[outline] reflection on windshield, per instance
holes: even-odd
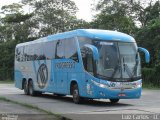
[[[139,69],[138,71],[137,67],[140,69],[140,67],[138,67],[139,64],[140,66],[139,60],[140,62],[139,57],[139,55],[137,51],[137,45],[136,47],[135,43],[118,43],[118,45],[120,53],[122,64],[122,74],[123,78],[130,78],[138,76],[142,75],[141,74]]]
[[[120,80],[125,80],[123,81],[133,79],[141,76],[140,63],[139,55],[137,51],[137,47],[135,43],[131,43],[115,42],[99,42],[99,44],[96,44],[97,49],[98,47],[100,58],[97,64],[97,77],[105,79],[103,78],[110,79],[108,78]]]
[[[90,44],[95,46],[98,50],[100,58],[99,59],[97,62],[97,77],[101,79],[104,79],[112,81],[130,81],[137,80],[141,78],[140,61],[140,57],[138,52],[136,43],[132,43],[108,41],[96,40],[88,39],[90,38],[79,37],[79,45],[81,49],[83,48],[85,44]],[[86,64],[84,60],[83,61],[84,66]],[[89,72],[88,70],[87,72]]]
[[[113,73],[116,74],[114,73],[119,63],[118,48],[116,44],[117,43],[109,42],[99,42],[99,46],[98,44],[97,47],[99,51],[100,58],[97,65],[97,74],[102,76],[111,77],[112,77]],[[117,74],[120,78],[120,74],[121,73]]]

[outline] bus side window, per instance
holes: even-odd
[[[36,60],[45,60],[46,59],[44,55],[43,44],[44,43],[37,43],[36,48],[34,52],[36,57]]]
[[[77,46],[75,38],[69,38],[65,40],[65,46],[64,44],[65,48],[65,58],[67,59],[71,59],[77,62],[79,62],[78,57]]]
[[[45,42],[44,45],[44,55],[47,60],[50,60],[55,58],[55,50],[56,42],[55,41],[51,41],[49,42]]]
[[[60,59],[65,58],[64,51],[64,40],[58,40],[58,42],[56,44],[56,57],[55,55],[56,59]]]
[[[18,62],[22,62],[25,61],[24,58],[24,50],[25,46],[21,46],[21,47],[16,48],[16,58]]]
[[[20,57],[21,53],[20,48],[16,48],[16,60],[19,61],[20,61]]]

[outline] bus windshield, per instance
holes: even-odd
[[[98,61],[97,66],[97,77],[103,79],[111,79],[115,81],[129,81],[138,79],[141,77],[140,62],[139,54],[137,51],[137,47],[135,43],[114,42],[109,42],[101,41],[102,42],[97,42],[97,44],[95,44],[99,52],[100,58]]]

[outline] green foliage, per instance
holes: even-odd
[[[1,43],[0,46],[0,54],[1,52],[0,59],[0,64],[1,62],[0,67],[0,80],[4,80],[13,79],[13,74],[14,66],[13,68],[14,64],[14,50],[17,43],[16,41],[9,41],[7,42]]]
[[[127,33],[133,35],[136,30],[136,27],[134,22],[129,14],[131,13],[130,8],[131,8],[129,2],[124,0],[119,1],[115,0],[100,0],[99,4],[96,6],[96,10],[100,11],[100,13],[96,15],[94,21],[92,23],[92,27],[95,28],[104,29],[115,30]]]
[[[6,15],[5,19],[4,17],[3,20],[4,22],[9,23],[17,23],[24,22],[28,19],[32,17],[32,14],[26,14],[24,15],[20,13],[16,13],[14,14]]]
[[[160,67],[159,65],[157,69],[157,67],[155,68],[144,68],[143,67],[142,72],[143,86],[148,87],[153,87],[160,88],[160,74],[159,76],[160,72]]]
[[[148,49],[151,55],[151,60],[150,65],[151,67],[155,67],[160,61],[160,41],[159,43],[160,37],[160,18],[156,18],[156,19],[151,20],[146,26],[141,28],[136,34],[136,38],[139,45],[140,46],[144,47]]]
[[[31,4],[32,2],[32,6],[34,9],[34,15],[33,19],[38,22],[39,26],[40,25],[38,29],[40,30],[39,34],[42,36],[45,36],[49,34],[52,34],[60,32],[65,31],[71,30],[73,26],[73,23],[74,25],[76,20],[77,20],[75,15],[77,11],[77,8],[74,2],[70,0],[44,0],[33,2],[29,0],[30,1],[22,1],[24,2],[28,2],[28,4]]]
[[[93,28],[104,29],[115,30],[130,34],[133,34],[136,29],[134,22],[131,20],[133,19],[131,19],[126,16],[120,16],[116,14],[113,14],[109,15],[105,13],[100,13],[102,14],[97,15],[95,20],[93,21],[91,25],[92,25]]]
[[[160,1],[155,1],[155,2],[154,4],[152,0],[150,0],[149,4],[150,5],[146,6],[146,2],[145,4],[141,4],[141,2],[139,1],[136,2],[136,1],[133,3],[132,8],[133,16],[132,14],[133,19],[140,22],[142,27],[146,26],[147,23],[154,19],[155,19],[160,16]],[[145,5],[146,7],[144,7]]]
[[[13,4],[2,6],[1,10],[3,11],[0,13],[7,14],[9,14],[7,13],[11,14],[24,12],[22,10],[23,5],[17,3],[13,3]]]

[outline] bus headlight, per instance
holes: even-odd
[[[99,83],[93,80],[91,80],[92,83],[99,87],[104,88],[108,88],[108,86],[104,84]]]
[[[137,82],[139,83],[136,83],[135,88],[139,88],[142,87],[142,83],[141,82]]]

